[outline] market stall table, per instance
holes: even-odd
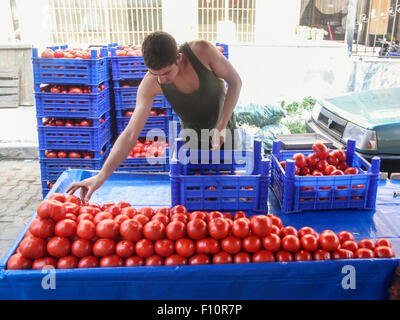
[[[395,270],[399,263],[400,249],[400,198],[394,198],[392,193],[400,191],[400,182],[387,180],[379,183],[377,205],[374,211],[353,211],[349,210],[305,212],[298,214],[283,214],[273,193],[269,192],[269,212],[279,216],[285,226],[290,225],[298,229],[304,226],[312,227],[318,232],[328,229],[338,232],[345,230],[352,232],[357,241],[363,238],[375,239],[383,237],[390,239],[396,254],[396,258],[388,259],[363,259],[316,261],[259,263],[218,265],[141,267],[134,267],[50,270],[6,270],[5,267],[10,256],[14,253],[35,215],[35,213],[0,263],[0,299],[194,299],[384,299],[388,299],[388,290]],[[106,201],[127,201],[137,208],[148,206],[155,208],[162,207],[170,207],[170,183],[168,174],[115,173],[92,195],[91,202],[102,203]],[[51,192],[64,192],[72,182],[82,180],[97,173],[93,171],[75,170],[67,170],[59,178]]]

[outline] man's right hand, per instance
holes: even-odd
[[[79,182],[72,183],[66,191],[69,195],[76,193],[74,192],[80,188],[81,188],[80,193],[80,197],[82,202],[88,202],[92,195],[94,191],[96,191],[103,183],[98,175],[91,177]]]

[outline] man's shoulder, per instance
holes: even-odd
[[[188,42],[189,45],[193,52],[194,51],[200,51],[209,50],[211,47],[212,49],[212,45],[209,41],[205,40],[195,40]]]

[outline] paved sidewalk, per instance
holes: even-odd
[[[35,211],[42,198],[41,187],[40,165],[38,160],[18,160],[12,161],[3,159],[0,163],[0,255],[0,260],[8,250],[16,238],[26,225],[29,219]]]

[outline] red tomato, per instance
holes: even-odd
[[[393,249],[391,247],[387,246],[376,246],[374,250],[374,256],[378,258],[391,258],[395,257],[395,253]]]
[[[313,170],[311,174],[313,175],[311,176],[323,176],[323,173],[321,171],[317,170]]]
[[[298,233],[296,229],[294,227],[290,226],[285,226],[287,227],[283,227],[280,231],[280,237],[282,238],[288,235],[293,235],[297,237],[298,237]]]
[[[83,220],[78,223],[76,232],[77,236],[83,239],[87,239],[89,240],[95,237],[96,235],[96,226],[92,221],[88,220]]]
[[[69,219],[64,219],[62,220],[61,220],[56,223],[54,231],[57,236],[67,237],[71,237],[75,235],[76,234],[77,226],[77,222],[73,220]]]
[[[298,237],[301,239],[304,235],[309,234],[315,235],[316,231],[313,228],[306,226],[299,229],[298,233]]]
[[[357,249],[354,255],[355,258],[365,258],[369,259],[370,258],[374,258],[374,251],[368,248],[363,247],[358,249]]]
[[[63,205],[66,209],[67,214],[70,213],[75,214],[73,215],[77,215],[79,211],[80,208],[79,205],[76,204],[71,202],[67,202],[63,203]]]
[[[314,143],[314,146],[313,144],[312,149],[315,153],[319,159],[323,160],[328,158],[329,154],[329,150],[326,146],[326,145],[320,142],[316,142],[318,143]]]
[[[162,207],[164,208],[157,208],[155,212],[155,214],[163,214],[167,216],[168,217],[172,216],[171,215],[171,209],[167,207]]]
[[[121,208],[117,205],[110,205],[112,206],[108,206],[105,210],[105,211],[110,213],[115,217],[121,213]]]
[[[177,240],[185,236],[186,230],[186,225],[181,221],[171,221],[166,227],[166,237],[171,240]]]
[[[155,213],[153,209],[150,207],[143,207],[138,210],[138,214],[140,214],[144,215],[149,218],[149,221]]]
[[[304,167],[300,168],[300,175],[302,176],[306,176],[310,174],[310,168],[308,167]]]
[[[153,216],[151,220],[154,221],[159,221],[164,224],[164,225],[166,228],[170,221],[170,219],[167,215],[160,213],[158,213]],[[178,215],[176,214],[172,217],[176,217]],[[186,217],[185,214],[184,216]],[[177,220],[176,218],[175,220]]]
[[[294,255],[294,260],[297,261],[308,261],[313,260],[312,254],[308,251],[304,250],[298,250]]]
[[[215,239],[222,239],[228,236],[229,232],[229,223],[223,218],[218,217],[211,220],[208,224],[208,229],[209,235]]]
[[[31,234],[37,237],[43,238],[45,239],[54,235],[55,222],[53,220],[49,219],[35,218],[31,223],[29,227],[29,232],[30,230]]]
[[[269,216],[263,215],[255,215],[250,218],[250,225],[252,233],[253,234],[257,236],[263,237],[271,233],[272,227],[272,220]]]
[[[154,245],[152,241],[148,239],[144,238],[136,242],[136,255],[143,258],[146,258],[154,254]]]
[[[233,260],[235,264],[240,263],[249,263],[251,262],[251,258],[249,254],[245,252],[240,252],[235,255],[234,254]]]
[[[173,241],[169,239],[164,239],[160,240],[157,240],[154,247],[156,254],[162,257],[166,257],[172,255],[175,251],[175,246],[174,241]]]
[[[337,234],[337,235],[339,239],[340,243],[341,244],[342,244],[346,241],[349,240],[353,240],[354,242],[354,237],[352,233],[347,231],[342,231]]]
[[[203,238],[205,239],[201,239],[196,242],[196,252],[199,254],[215,254],[219,252],[220,250],[220,245],[219,241],[213,238]]]
[[[315,168],[320,172],[324,172],[326,168],[329,164],[328,164],[327,160],[319,160],[316,165]]]
[[[303,236],[300,241],[301,245],[302,248],[307,251],[313,252],[317,250],[318,248],[318,242],[317,237],[312,234],[307,234]]]
[[[51,256],[56,257],[62,257],[66,256],[70,253],[71,249],[71,245],[70,240],[64,237],[61,237],[57,236],[52,238],[47,242],[47,251]]]
[[[79,93],[83,93],[82,89],[76,87],[72,87],[68,92],[69,93],[76,93],[74,94],[78,93],[81,94]]]
[[[65,218],[66,210],[62,203],[56,200],[43,200],[39,205],[37,209],[37,216],[41,218],[50,218],[54,220],[54,221],[58,221],[63,219]]]
[[[337,168],[333,165],[327,165],[324,171],[325,176],[326,175],[331,175],[333,171],[334,172],[336,169]]]
[[[55,193],[51,194],[48,198],[48,200],[56,200],[62,203],[64,203],[66,199],[65,195],[61,193]]]
[[[334,260],[343,259],[351,259],[355,256],[354,255],[353,251],[351,251],[346,249],[340,248],[336,250],[332,253],[332,257]]]
[[[321,249],[328,251],[334,251],[338,249],[340,245],[340,243],[339,239],[334,232],[324,232],[319,236],[318,241],[319,245]]]
[[[46,242],[44,239],[37,237],[33,235],[29,235],[22,240],[19,246],[19,253],[21,253],[25,258],[30,259],[37,259],[43,257],[46,253]]]
[[[232,225],[232,234],[237,237],[242,238],[247,237],[245,236],[249,235],[251,226],[250,227],[250,222],[248,218],[238,218],[240,219],[235,219]]]
[[[181,205],[178,205],[174,206],[171,210],[171,215],[174,215],[176,213],[187,213],[187,210],[185,206]]]
[[[178,212],[179,213],[174,213],[171,217],[171,221],[181,221],[186,224],[189,222],[189,216],[186,214]]]
[[[54,51],[51,49],[50,48],[46,48],[41,54],[41,58],[55,58]]]
[[[310,154],[306,157],[307,163],[309,167],[315,167],[316,163],[317,165],[318,159],[318,158],[316,154],[312,153]]]
[[[123,221],[128,220],[129,220],[129,217],[126,215],[120,214],[114,217],[114,221],[118,223],[119,226]]]
[[[146,223],[150,221],[150,218],[143,214],[139,213],[135,215],[132,219],[134,221],[138,223],[143,226],[147,224]]]
[[[97,213],[93,219],[93,221],[96,225],[101,221],[107,219],[113,219],[113,217],[111,213],[103,211],[102,211],[98,213]]]
[[[205,212],[197,211],[193,212],[189,215],[189,220],[192,220],[196,218],[204,220],[206,220],[207,215],[206,214]]]
[[[327,160],[329,164],[330,165],[337,166],[339,162],[338,158],[333,155],[333,153],[329,153],[331,154],[328,156]]]
[[[262,238],[262,244],[265,250],[273,252],[276,252],[280,250],[281,246],[281,238],[276,234],[272,233]]]
[[[242,245],[244,250],[250,253],[254,253],[260,250],[261,248],[261,239],[257,236],[252,235],[245,237],[242,241]]]
[[[78,266],[78,260],[75,256],[69,255],[71,256],[65,256],[60,258],[57,262],[57,268],[60,269],[68,269],[77,268]]]
[[[194,240],[199,240],[203,238],[207,237],[208,233],[207,228],[207,223],[200,219],[196,218],[188,222],[187,227],[187,233],[190,238]]]
[[[133,243],[133,242],[127,240],[123,240],[121,241],[120,241],[116,244],[115,251],[118,256],[122,258],[126,258],[132,256],[135,252],[135,246]]]
[[[17,254],[12,255],[7,262],[7,269],[13,270],[22,269],[31,269],[32,267],[32,260],[25,257],[21,254],[19,253],[15,253]]]
[[[288,251],[293,253],[299,250],[300,250],[300,241],[297,236],[291,235],[287,235],[282,238],[281,243],[282,248],[284,251]]]
[[[115,221],[111,219],[106,219],[99,222],[96,227],[96,233],[98,237],[103,238],[114,238],[118,236],[119,234],[119,224]]]
[[[343,171],[338,169],[337,169],[333,171],[329,174],[332,175],[344,175]]]
[[[72,254],[77,257],[80,258],[91,255],[92,249],[92,242],[88,240],[84,239],[77,239],[72,243],[71,250]]]
[[[213,264],[229,264],[233,262],[233,260],[232,256],[228,253],[224,251],[217,252],[219,253],[214,254],[212,260]]]
[[[80,222],[84,220],[88,220],[93,221],[94,218],[92,214],[86,213],[82,213],[84,214],[81,214],[78,216],[76,221],[79,223]]]
[[[80,153],[72,151],[73,152],[69,152],[68,154],[68,158],[79,159],[83,158],[82,157],[82,155]]]
[[[236,220],[240,218],[248,218],[247,214],[243,211],[237,211],[234,215],[234,220]]]
[[[276,226],[280,229],[283,227],[283,224],[281,219],[275,215],[273,214],[269,214],[268,217],[271,218],[272,222],[272,224]]]
[[[299,168],[305,167],[307,165],[307,161],[305,155],[301,153],[295,153],[292,157],[292,161],[293,159],[296,163],[296,166]]]
[[[278,262],[289,262],[294,260],[293,254],[292,253],[287,251],[282,250],[275,253],[275,260]]]
[[[356,242],[352,240],[348,240],[344,241],[341,245],[341,248],[344,249],[346,249],[352,251],[354,253],[358,248],[358,246]]]
[[[197,254],[195,255],[189,259],[189,265],[200,265],[209,264],[211,263],[211,259],[207,255],[203,254]]]
[[[93,254],[98,257],[100,257],[112,255],[115,251],[115,241],[111,239],[107,238],[102,238],[97,240],[94,244],[92,248]]]
[[[363,239],[358,242],[358,248],[367,248],[373,250],[374,250],[375,246],[374,242],[372,240],[368,239]]]
[[[130,203],[125,201],[121,201],[116,205],[118,206],[122,209],[126,207],[131,207]]]
[[[163,258],[157,255],[153,255],[151,256],[146,258],[145,261],[145,266],[162,266],[164,263]]]
[[[336,165],[337,169],[344,171],[348,168],[348,166],[346,162],[341,162],[341,160],[337,166]]]
[[[126,267],[143,266],[144,264],[144,259],[140,257],[136,256],[134,256],[127,258],[125,261],[125,265]]]
[[[131,207],[125,207],[121,209],[121,214],[127,215],[131,220],[137,213],[137,210],[135,208]]]
[[[223,250],[230,254],[235,254],[241,251],[241,239],[233,236],[229,236],[222,240],[221,241],[221,246]]]
[[[265,250],[261,250],[253,254],[252,258],[252,262],[254,263],[265,262],[273,262],[275,261],[275,257],[273,253],[270,251]]]
[[[177,254],[173,254],[165,259],[164,264],[165,266],[180,265],[187,265],[188,262],[186,258]]]
[[[337,158],[340,162],[344,162],[346,159],[346,152],[340,149],[338,150],[336,150],[332,151],[332,155]]]
[[[155,241],[159,240],[163,238],[165,234],[165,228],[164,224],[159,221],[149,221],[143,228],[143,233],[146,238],[150,240]]]
[[[275,225],[272,226],[271,234],[275,234],[279,235],[280,233],[280,229]]]
[[[57,266],[57,262],[55,258],[51,257],[42,257],[44,258],[39,258],[34,260],[32,264],[32,269],[34,269],[39,270],[47,267],[51,267],[56,268]]]
[[[214,211],[207,213],[206,218],[206,222],[208,222],[208,223],[212,220],[216,218],[223,218],[223,214],[221,212],[217,211]]]
[[[82,258],[81,258],[78,263],[78,268],[93,268],[98,267],[99,263],[97,258],[93,256],[87,256]]]
[[[184,238],[177,240],[175,243],[175,249],[178,255],[185,257],[189,257],[193,255],[195,253],[196,247],[196,246],[193,240],[191,239]]]
[[[100,259],[99,266],[102,267],[122,267],[124,264],[124,262],[122,258],[115,254],[114,255],[104,256]]]
[[[132,219],[130,219],[122,222],[119,228],[120,235],[125,239],[130,241],[135,242],[142,238],[143,234],[143,228],[141,224],[137,222]]]
[[[115,205],[115,203],[111,201],[105,201],[101,207],[101,210],[104,211],[109,207]]]
[[[390,241],[391,240],[389,240],[385,238],[382,238],[378,239],[375,243],[375,247],[384,246],[388,247],[392,247],[392,245]]]
[[[353,167],[349,167],[345,169],[344,172],[345,175],[355,175],[359,173],[358,169]]]
[[[229,212],[224,212],[222,213],[224,218],[226,219],[233,220],[233,215]]]
[[[331,255],[330,252],[323,249],[317,249],[313,254],[313,259],[316,260],[329,260],[331,259]]]

